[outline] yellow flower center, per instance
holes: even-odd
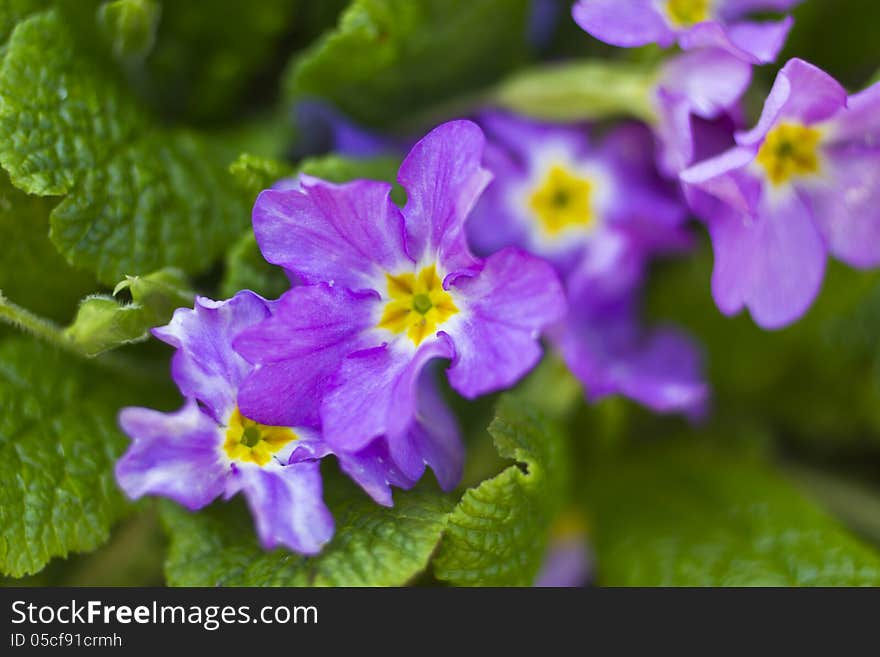
[[[224,446],[226,452],[230,459],[239,461],[252,462],[262,467],[270,461],[273,454],[277,452],[285,445],[299,438],[290,428],[263,425],[243,416],[237,407],[231,416],[228,424]]]
[[[451,295],[443,289],[441,280],[436,271],[435,265],[431,265],[422,269],[419,273],[405,273],[397,275],[386,274],[388,300],[378,326],[394,333],[406,333],[417,347],[428,336],[435,333],[442,324],[459,311]]]
[[[778,186],[786,183],[796,176],[807,176],[818,173],[820,166],[818,150],[822,135],[819,130],[797,124],[781,124],[769,132],[758,153],[756,160],[765,170],[768,178],[772,184]]]
[[[544,180],[534,191],[529,200],[529,205],[548,235],[555,236],[568,227],[579,227],[588,228],[596,221],[591,202],[593,187],[591,180],[574,175],[561,166],[553,165]]]
[[[707,20],[711,17],[711,0],[667,0],[666,5],[666,9],[668,17],[671,23],[677,27],[687,28]]]

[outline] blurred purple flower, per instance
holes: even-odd
[[[801,60],[793,59],[782,69],[766,103],[760,121],[752,131],[736,134],[737,146],[680,174],[695,212],[707,222],[716,257],[712,283],[714,299],[723,313],[732,315],[747,307],[758,325],[770,329],[786,326],[803,315],[815,299],[823,281],[827,253],[853,266],[865,268],[880,266],[880,84],[851,97],[831,76]]]

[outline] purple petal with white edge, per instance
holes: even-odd
[[[271,314],[268,302],[252,292],[246,290],[225,301],[216,301],[197,296],[193,309],[177,309],[168,325],[153,329],[152,335],[178,349],[172,359],[172,377],[184,396],[198,399],[206,405],[217,422],[223,422],[235,405],[237,389],[251,369],[251,365],[233,350],[232,341],[241,331],[260,322]]]
[[[160,495],[174,500],[191,510],[204,507],[223,493],[230,470],[229,462],[222,454],[222,433],[216,422],[203,412],[195,400],[190,399],[180,410],[172,413],[163,413],[149,409],[133,407],[123,409],[118,418],[122,429],[132,440],[130,447],[117,463],[115,471],[118,484],[129,498],[136,499],[146,495]]]
[[[617,394],[625,396],[661,413],[684,413],[695,419],[702,417],[705,411],[708,394],[708,387],[702,375],[702,358],[698,348],[690,338],[673,329],[660,329],[644,332],[639,329],[633,312],[625,308],[622,314],[607,312],[602,316],[565,322],[554,331],[553,339],[570,370],[584,385],[589,399],[594,400]]]
[[[464,396],[470,398],[509,387],[530,370],[540,359],[542,351],[539,341],[541,330],[563,317],[566,311],[565,297],[557,275],[549,264],[519,249],[507,248],[489,257],[478,275],[458,277],[449,285],[456,299],[460,298],[465,306],[458,324],[450,334],[455,348],[455,357],[448,373],[451,385]]]
[[[467,249],[464,227],[467,216],[491,178],[491,174],[481,166],[485,140],[481,129],[471,121],[458,120],[445,123],[433,130],[416,144],[404,160],[398,172],[398,181],[407,192],[407,203],[403,211],[406,221],[407,251],[415,261],[438,259],[449,272],[472,266],[475,262]]]
[[[620,47],[638,47],[653,43],[669,48],[674,42],[676,36],[652,0],[577,0],[572,9],[572,15],[576,23],[585,31],[601,41]]]
[[[262,467],[250,464],[239,467],[238,475],[241,479],[241,487],[255,520],[258,537],[263,548],[268,550],[283,546],[301,554],[312,555],[319,553],[322,547],[333,535],[334,521],[322,498],[322,482],[319,464],[316,460],[283,466],[275,463]]]
[[[757,216],[753,218],[739,214],[719,204],[707,219],[715,257],[712,285],[714,300],[723,314],[732,315],[747,307],[758,325],[767,329],[781,328],[797,320],[808,310],[821,288],[826,262],[826,247],[808,207],[798,194],[790,193],[787,197],[763,201]]]
[[[406,445],[395,444],[406,440],[406,434],[415,419],[417,411],[417,382],[422,369],[430,360],[437,358],[451,359],[455,352],[448,338],[442,335],[423,344],[415,351],[399,342],[364,350],[350,355],[343,362],[321,404],[321,416],[324,438],[336,452],[360,450],[377,437],[386,436],[391,454],[397,460],[396,449],[407,449]]]
[[[773,126],[782,121],[791,120],[807,125],[827,120],[847,106],[847,92],[836,80],[820,69],[800,59],[792,59],[781,70],[765,103],[762,115],[757,125],[750,131],[736,134],[737,144],[745,146],[755,145],[762,141]]]
[[[721,49],[714,48],[685,53],[670,59],[664,64],[658,88],[675,97],[687,99],[692,113],[707,119],[715,118],[738,102],[751,83],[752,69],[749,64]]]
[[[405,252],[403,216],[390,197],[392,186],[384,182],[359,180],[339,185],[300,175],[301,190],[266,190],[259,195],[253,208],[253,223],[256,239],[266,260],[298,275],[307,283],[327,282],[354,289],[369,289],[378,274],[399,269],[408,259]]]
[[[880,81],[859,93],[849,97],[847,109],[832,119],[830,141],[834,143],[842,143],[849,142],[873,148],[880,148]]]
[[[680,174],[680,180],[685,186],[685,191],[692,187],[723,201],[742,214],[749,216],[755,215],[762,196],[762,181],[746,169],[755,159],[757,152],[755,148],[738,147],[729,150],[716,157],[699,163],[687,169]],[[698,216],[705,220],[711,218],[698,212]]]
[[[790,16],[780,21],[759,23],[753,22],[743,22],[725,26],[715,21],[705,22],[694,26],[679,36],[679,43],[684,50],[695,50],[713,48],[721,49],[750,64],[765,64],[774,62],[785,43],[794,21]]]
[[[582,124],[566,124],[554,123],[532,119],[512,113],[499,111],[487,111],[480,114],[476,120],[484,131],[489,142],[504,150],[517,162],[522,166],[526,166],[533,158],[536,150],[547,148],[549,142],[567,152],[573,157],[588,155],[590,145],[587,127]]]
[[[870,149],[844,149],[826,154],[831,179],[820,185],[810,187],[807,193],[810,198],[817,223],[832,255],[852,266],[860,268],[880,267],[880,148]]]
[[[326,387],[348,354],[368,346],[361,334],[375,323],[374,312],[376,297],[326,285],[296,287],[285,293],[274,306],[272,316],[263,322],[241,333],[234,342],[234,348],[247,360],[257,366],[241,385],[238,398],[241,412],[257,421],[268,425],[316,427],[320,424],[319,406]]]

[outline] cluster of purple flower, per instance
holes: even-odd
[[[392,504],[391,486],[411,488],[429,465],[444,490],[457,485],[464,455],[455,420],[436,388],[431,361],[448,361],[449,385],[467,399],[511,387],[539,361],[542,336],[557,350],[592,399],[622,393],[659,412],[704,413],[707,395],[698,348],[677,329],[643,327],[639,301],[650,260],[689,248],[688,206],[707,223],[716,253],[713,292],[720,309],[732,314],[747,306],[762,327],[781,327],[802,315],[818,292],[828,252],[856,266],[875,266],[880,258],[880,85],[850,98],[833,79],[807,63],[793,59],[781,72],[756,129],[740,133],[739,100],[751,81],[751,65],[774,61],[793,22],[751,23],[741,18],[754,10],[787,10],[799,0],[579,0],[573,18],[589,33],[616,46],[679,45],[684,52],[665,61],[655,85],[655,124],[623,123],[595,142],[586,126],[552,125],[494,111],[442,125],[415,144],[399,168],[398,181],[408,196],[402,209],[391,200],[391,184],[365,180],[335,185],[304,175],[259,194],[252,223],[263,257],[286,271],[293,287],[275,302],[245,290],[225,302],[198,298],[194,309],[181,309],[154,335],[176,348],[171,373],[187,401],[180,411],[168,414],[140,408],[124,409],[119,421],[134,442],[116,468],[120,485],[131,496],[163,494],[193,510],[243,491],[265,548],[281,545],[305,554],[316,554],[333,533],[333,519],[323,502],[319,460],[328,455],[379,504]],[[382,141],[346,125],[337,135],[337,148],[382,149]]]

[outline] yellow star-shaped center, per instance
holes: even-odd
[[[757,163],[763,167],[770,182],[776,186],[783,185],[795,177],[807,177],[818,173],[820,169],[819,147],[822,137],[821,130],[794,123],[783,123],[772,129],[767,135],[756,157]]]
[[[224,444],[224,448],[230,459],[238,461],[255,463],[261,467],[266,465],[274,454],[287,444],[298,439],[297,435],[290,429],[285,427],[269,426],[260,424],[242,415],[237,406],[229,419]]]
[[[405,333],[417,347],[428,336],[435,333],[441,325],[459,311],[450,293],[443,289],[442,282],[433,264],[415,273],[407,272],[395,275],[386,274],[388,300],[379,323],[378,327],[397,333]]]
[[[597,221],[592,206],[593,184],[588,178],[575,175],[560,165],[553,165],[549,170],[543,180],[533,191],[529,199],[529,206],[547,235],[556,236],[564,230],[573,227],[589,228]]]

